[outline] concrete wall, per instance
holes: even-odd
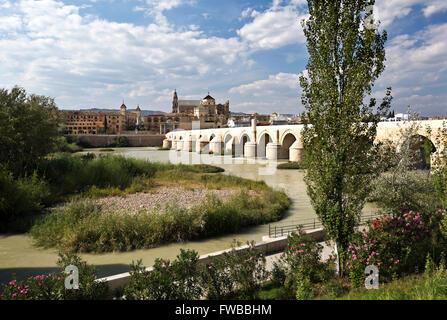
[[[165,135],[147,135],[139,134],[137,135],[82,135],[70,136],[73,137],[78,137],[81,141],[85,142],[94,147],[98,147],[105,146],[113,141],[115,137],[123,136],[127,137],[132,147],[155,147],[162,146]]]
[[[263,241],[256,243],[254,247],[262,252],[266,255],[282,252],[285,248],[287,244],[287,236],[280,237],[276,238],[269,238],[268,236],[263,238]],[[113,291],[119,288],[121,288],[129,284],[130,280],[130,272],[119,274],[95,280],[98,281],[104,281],[109,285],[109,290]],[[224,252],[228,252],[233,249],[228,249],[226,250],[219,251],[199,256],[198,263],[202,264],[206,264],[210,262],[211,258],[221,256]],[[316,241],[320,242],[325,240],[326,234],[322,228],[318,229],[307,231],[307,235],[312,238]],[[240,247],[236,248],[236,250],[244,250],[249,247],[245,245]],[[154,268],[148,266],[147,270],[150,271]]]

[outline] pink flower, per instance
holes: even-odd
[[[13,285],[18,281],[15,280],[11,280],[13,281],[9,282],[9,285]]]

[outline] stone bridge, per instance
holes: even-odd
[[[162,147],[175,150],[202,153],[208,153],[230,155],[237,157],[262,158],[270,160],[283,159],[287,159],[290,161],[301,161],[305,152],[301,138],[302,125],[257,126],[253,119],[251,127],[185,130],[183,131],[173,131],[167,134]],[[376,141],[389,141],[397,146],[401,142],[402,129],[408,128],[414,122],[406,121],[400,122],[383,122],[379,123]],[[443,127],[444,120],[426,120],[417,122],[418,131],[414,135],[428,138],[436,149],[438,153],[446,147],[440,145],[436,138],[437,135]]]

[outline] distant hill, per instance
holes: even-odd
[[[68,111],[94,111],[98,112],[111,111],[118,112],[121,110],[117,109],[111,109],[93,108],[88,108],[90,109],[72,110],[65,110]],[[160,113],[166,113],[162,111],[146,110],[141,110],[142,116],[142,117],[153,114]],[[127,109],[128,113],[129,112],[135,111],[135,109]]]
[[[241,116],[246,115],[252,115],[250,114],[245,113],[241,112],[230,112],[232,116],[233,115],[243,115]]]

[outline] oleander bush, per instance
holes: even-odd
[[[131,300],[142,300],[146,299],[153,300],[197,300],[201,298],[202,292],[199,279],[198,255],[196,251],[181,249],[180,253],[174,261],[162,259],[156,259],[151,271],[144,267],[141,260],[131,264],[131,276],[129,285],[124,290],[124,299]]]
[[[357,233],[348,248],[346,265],[352,285],[356,287],[363,285],[364,279],[364,273],[366,266],[371,265],[378,267],[381,281],[390,281],[404,275],[410,274],[423,269],[427,253],[433,251],[432,238],[433,233],[430,231],[434,229],[430,224],[430,221],[424,221],[423,216],[419,213],[408,209],[404,209],[395,215],[374,220],[367,231],[363,233]]]
[[[79,258],[78,256],[70,254],[59,254],[59,259],[57,263],[61,271],[44,275],[35,276],[21,281],[14,279],[3,286],[3,291],[0,295],[0,300],[97,300],[109,298],[108,285],[101,281],[96,281],[95,268]],[[65,281],[68,274],[64,271],[67,265],[72,265],[78,267],[79,283],[79,289],[66,289],[65,285]]]
[[[282,284],[291,297],[294,295],[298,298],[303,299],[308,299],[314,295],[310,290],[313,284],[322,283],[326,282],[334,276],[334,258],[330,257],[327,261],[323,262],[321,260],[323,246],[308,236],[302,228],[298,228],[297,231],[289,235],[287,239],[287,245],[279,261],[275,266],[278,282],[283,280]]]

